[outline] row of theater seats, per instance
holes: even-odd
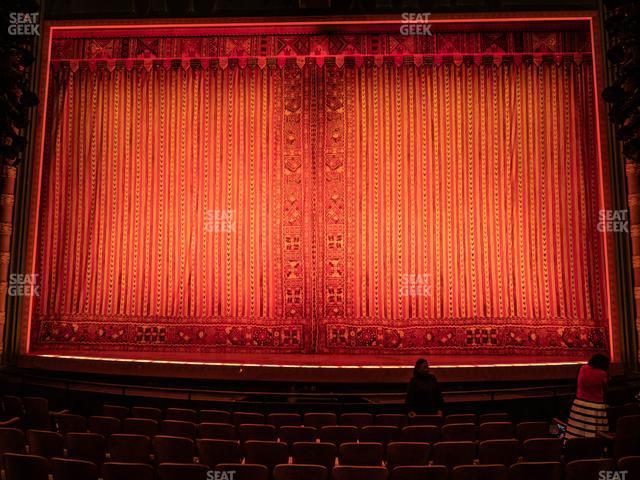
[[[503,465],[462,465],[449,469],[445,466],[436,465],[424,466],[399,466],[392,469],[382,466],[335,466],[331,469],[318,465],[294,464],[279,464],[271,468],[258,464],[219,464],[213,469],[201,464],[162,463],[155,468],[149,464],[109,462],[104,464],[101,471],[91,462],[58,458],[54,458],[49,461],[43,457],[8,453],[3,456],[5,466],[5,480],[49,480],[50,471],[54,480],[163,480],[377,480],[593,480],[607,478],[627,478],[632,480],[640,477],[640,457],[626,457],[616,462],[611,459],[574,460],[565,466],[556,462],[523,462],[507,467]]]

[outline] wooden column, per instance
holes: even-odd
[[[632,258],[635,306],[636,314],[635,322],[638,338],[640,338],[640,164],[638,164],[627,161],[626,166],[629,212],[629,219],[632,248]],[[639,361],[640,359],[640,350],[639,352]]]
[[[11,242],[13,213],[16,178],[16,167],[4,165],[0,165],[0,354],[3,350],[6,313],[7,295],[9,278],[8,278]]]

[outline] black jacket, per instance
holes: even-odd
[[[408,411],[418,414],[433,414],[442,409],[444,402],[436,377],[428,373],[423,375],[414,375],[409,383],[406,398],[406,404]]]

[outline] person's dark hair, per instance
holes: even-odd
[[[606,371],[608,371],[610,363],[609,357],[603,354],[594,354],[588,362],[588,365],[594,368]]]
[[[418,374],[420,371],[422,367],[422,366],[426,364],[428,368],[428,362],[426,359],[422,358],[421,358],[416,361],[414,369],[414,375]]]

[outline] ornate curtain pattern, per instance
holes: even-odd
[[[564,354],[569,350],[579,353],[607,348],[603,244],[597,225],[599,205],[591,63],[577,57],[536,61],[399,63],[392,59],[361,64],[286,60],[282,65],[230,64],[223,68],[189,64],[68,68],[63,63],[52,69],[39,226],[38,266],[42,287],[32,321],[32,346],[43,349],[230,351],[246,348],[285,352],[400,352]]]

